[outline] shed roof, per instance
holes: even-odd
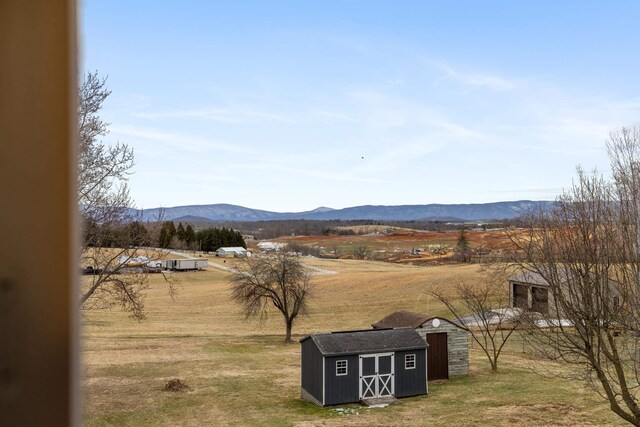
[[[508,280],[511,282],[518,282],[541,286],[550,286],[549,282],[539,273],[537,272],[525,270],[514,274]],[[560,269],[556,271],[551,275],[562,283],[566,282],[574,277],[573,272]]]
[[[520,282],[530,284],[545,286],[549,286],[549,283],[539,273],[535,272],[527,271],[522,271],[524,272],[519,272],[509,277],[509,281],[516,282]]]
[[[406,327],[417,328],[431,318],[431,317],[424,314],[405,310],[399,310],[388,315],[379,321],[373,324],[372,327],[377,329],[386,328],[395,328]]]
[[[457,321],[437,316],[431,316],[420,313],[403,310],[399,310],[389,315],[372,325],[375,329],[408,327],[416,329],[424,327],[427,322],[433,319],[438,319],[449,323],[459,328],[464,329]]]
[[[417,349],[423,349],[427,347],[426,343],[414,329],[410,328],[397,328],[395,329],[376,329],[353,331],[336,332],[313,334],[301,339],[300,342],[305,341],[307,339],[312,339],[323,356],[373,353]]]

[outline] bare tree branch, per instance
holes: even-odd
[[[498,370],[498,360],[506,343],[520,323],[519,315],[514,317],[510,311],[505,309],[508,305],[508,300],[505,296],[505,286],[496,278],[488,277],[480,283],[461,282],[456,285],[453,293],[446,293],[442,291],[434,291],[428,293],[443,303],[455,318],[458,325],[469,332],[472,338],[480,347],[489,361],[493,372]]]
[[[84,268],[91,268],[92,276],[84,276],[79,302],[84,309],[109,307],[119,305],[134,317],[140,320],[144,318],[144,292],[148,287],[147,276],[143,269],[137,271],[127,268],[128,261],[142,254],[141,248],[148,239],[147,230],[142,223],[132,223],[128,208],[132,205],[127,181],[134,165],[133,149],[125,144],[106,145],[99,139],[107,134],[109,125],[100,118],[99,113],[104,102],[111,93],[106,86],[106,79],[101,79],[96,72],[90,72],[84,78],[79,88],[78,103],[78,126],[79,138],[77,188],[78,205],[83,223],[83,247],[79,264]],[[175,295],[175,280],[167,280],[170,296]],[[152,258],[158,258],[162,253],[143,251]]]
[[[232,299],[241,305],[244,313],[247,318],[258,316],[262,319],[266,318],[272,306],[283,315],[286,327],[285,342],[291,342],[291,332],[294,320],[301,314],[306,314],[307,308],[307,302],[312,286],[309,275],[302,264],[295,258],[284,251],[280,251],[268,256],[257,256],[244,259],[230,278],[232,288],[231,295]]]
[[[596,172],[588,173],[579,168],[573,186],[558,198],[554,209],[550,212],[534,212],[525,217],[525,234],[511,229],[510,236],[516,247],[511,265],[541,276],[549,285],[549,312],[529,318],[527,340],[536,355],[571,366],[569,377],[583,381],[607,399],[613,412],[633,425],[640,425],[640,408],[638,400],[640,389],[639,373],[640,299],[640,129],[633,127],[611,134],[607,145],[612,169],[612,180],[606,179]]]

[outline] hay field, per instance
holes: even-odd
[[[117,311],[94,311],[85,313],[83,336],[83,379],[85,424],[91,426],[132,426],[183,425],[188,426],[249,425],[365,425],[372,426],[393,425],[468,426],[622,425],[595,394],[565,380],[540,376],[530,369],[531,364],[514,345],[503,357],[499,374],[493,374],[478,349],[471,350],[471,374],[467,377],[430,384],[430,395],[400,400],[400,404],[380,409],[366,409],[356,405],[320,408],[299,399],[299,345],[282,344],[284,326],[276,313],[264,323],[246,322],[236,306],[229,299],[229,289],[224,271],[209,266],[207,272],[177,273],[180,283],[177,297],[172,302],[159,275],[152,276],[146,306],[148,319],[140,323]],[[437,315],[446,315],[445,309],[423,293],[427,289],[446,286],[459,280],[478,280],[480,273],[476,265],[428,267],[405,266],[379,262],[308,259],[308,265],[339,273],[315,276],[315,294],[310,302],[311,314],[294,325],[294,339],[312,332],[365,328],[391,311],[402,308]],[[164,392],[161,387],[171,378],[181,378],[192,390],[185,393]]]

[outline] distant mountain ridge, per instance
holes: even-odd
[[[320,207],[310,211],[300,212],[274,212],[227,204],[194,205],[138,210],[133,209],[131,214],[145,221],[152,221],[159,218],[163,220],[200,221],[260,221],[283,220],[439,220],[459,220],[474,221],[504,219],[513,219],[531,210],[538,209],[548,210],[554,205],[554,201],[541,201],[519,200],[521,201],[500,202],[477,204],[437,204],[388,206],[382,205],[367,205],[336,209]]]

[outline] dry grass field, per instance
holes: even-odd
[[[504,356],[498,373],[491,373],[488,363],[477,349],[471,349],[471,372],[469,376],[430,384],[430,395],[400,400],[400,404],[384,408],[369,409],[356,405],[322,408],[300,400],[299,344],[287,345],[282,343],[284,326],[276,313],[264,323],[247,322],[229,298],[229,288],[224,271],[209,266],[208,271],[177,274],[181,283],[175,300],[171,300],[160,276],[153,276],[146,303],[147,319],[140,323],[115,310],[85,312],[83,335],[84,414],[88,426],[121,426],[316,425],[330,426],[347,425],[513,426],[622,425],[595,393],[563,379],[538,375],[515,342]],[[365,328],[391,311],[402,308],[437,315],[446,315],[445,308],[425,295],[426,290],[449,285],[459,280],[478,280],[481,274],[477,265],[422,267],[363,261],[307,259],[304,263],[339,274],[314,276],[315,292],[310,302],[311,313],[294,324],[295,339],[312,332]],[[179,393],[161,390],[171,378],[181,378],[191,390]]]

